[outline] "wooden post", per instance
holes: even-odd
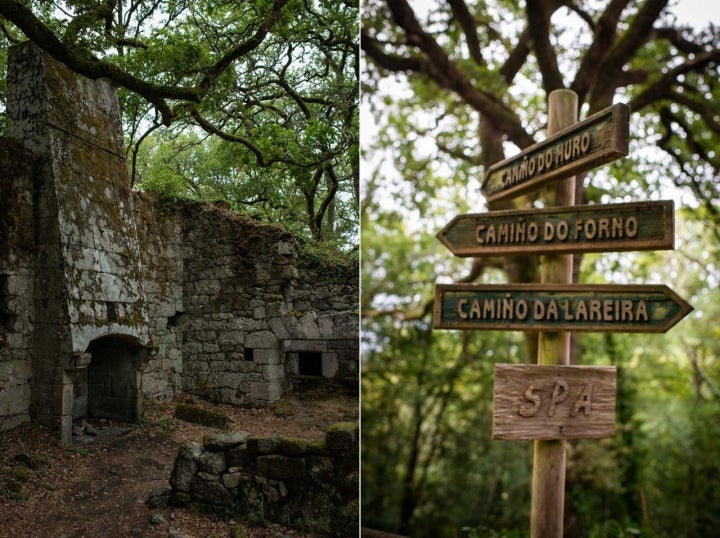
[[[532,496],[531,517],[531,538],[563,538],[564,500],[566,464],[566,440],[538,440],[534,442],[533,459]],[[572,90],[557,90],[550,93],[548,101],[548,122],[547,135],[549,136],[577,122],[578,96]],[[568,365],[570,357],[570,332],[540,332],[539,337],[538,364],[545,365]],[[572,255],[548,255],[543,258],[541,266],[541,283],[572,283]],[[569,206],[575,204],[575,176],[565,179],[559,180],[547,189],[546,206]]]

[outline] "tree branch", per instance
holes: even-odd
[[[526,13],[533,50],[538,61],[543,82],[543,87],[547,95],[554,90],[563,88],[564,84],[557,62],[555,51],[550,41],[550,17],[551,13],[550,6],[553,0],[526,1]]]
[[[594,29],[594,39],[583,57],[575,77],[570,88],[578,94],[579,103],[583,103],[587,94],[594,84],[604,57],[610,49],[616,37],[617,27],[621,14],[630,0],[613,0],[601,15]]]
[[[266,160],[261,150],[247,138],[242,137],[225,132],[217,128],[203,118],[199,112],[195,109],[190,112],[193,118],[204,131],[217,136],[227,141],[238,143],[245,146],[247,148],[255,155],[258,165],[262,167],[267,167],[279,160]]]
[[[101,20],[106,21],[106,32],[109,31],[112,22],[114,2],[108,1],[97,5],[80,14],[75,17],[67,24],[62,41],[71,46],[75,44],[78,36],[82,30]]]
[[[470,107],[481,113],[499,129],[508,134],[508,139],[523,149],[535,142],[532,137],[525,131],[518,116],[496,96],[488,92],[482,91],[471,82],[430,35],[424,31],[406,0],[386,0],[394,20],[406,33],[408,44],[418,48],[425,54],[426,61],[423,73],[429,77],[442,88],[448,89],[454,92]]]
[[[257,48],[262,42],[278,19],[281,10],[289,0],[275,0],[269,13],[262,21],[253,36],[247,40],[231,48],[210,67],[205,70],[205,74],[197,86],[185,87],[149,83],[135,77],[116,65],[106,61],[85,57],[79,53],[68,43],[64,43],[19,0],[5,0],[0,3],[0,14],[15,24],[32,41],[55,59],[61,62],[77,73],[91,79],[108,78],[116,84],[140,95],[155,106],[161,112],[163,124],[169,125],[175,116],[167,103],[168,99],[192,102],[200,102],[223,72],[237,59]],[[76,18],[66,32],[65,41],[69,40],[82,29],[81,25],[105,15],[106,3]]]
[[[481,50],[477,30],[477,25],[464,0],[447,0],[450,6],[454,15],[461,27],[465,36],[469,52],[476,64],[481,65],[485,65]]]
[[[385,53],[381,46],[381,42],[370,36],[362,28],[361,33],[361,46],[364,52],[381,68],[391,72],[416,72],[421,73],[430,70],[423,58],[413,56],[403,56]]]
[[[703,50],[701,46],[685,39],[682,35],[681,31],[675,28],[659,28],[654,31],[656,38],[666,39],[675,46],[678,50],[687,54],[693,54],[701,52]]]
[[[631,100],[629,105],[634,112],[638,111],[657,101],[669,98],[674,95],[671,91],[672,86],[678,83],[678,76],[691,72],[701,72],[710,65],[720,63],[720,48],[703,53],[697,54],[691,59],[669,71]]]
[[[197,88],[202,96],[206,94],[218,78],[234,61],[255,49],[263,42],[269,31],[277,21],[283,8],[289,0],[274,0],[272,8],[252,37],[228,50],[214,65],[207,69],[206,74]]]
[[[322,200],[319,208],[315,215],[309,215],[314,221],[314,226],[317,231],[317,235],[316,239],[321,240],[322,238],[322,223],[327,211],[334,199],[338,189],[339,182],[333,166],[329,163],[321,169],[328,180],[329,184],[327,193]]]
[[[163,118],[163,124],[168,125],[172,122],[173,115],[165,99],[176,99],[197,102],[201,100],[200,92],[195,88],[180,87],[151,84],[134,77],[115,65],[105,61],[94,59],[88,59],[80,55],[62,43],[49,28],[42,23],[33,13],[18,0],[6,0],[0,3],[0,14],[12,22],[30,39],[43,50],[75,72],[91,79],[108,78],[118,84],[142,96],[158,108]]]
[[[511,84],[515,76],[525,63],[531,50],[530,30],[527,27],[518,37],[518,42],[508,56],[508,57],[499,70],[507,85]]]
[[[615,43],[607,53],[599,68],[596,81],[590,93],[590,111],[599,110],[611,104],[613,96],[618,85],[618,75],[627,63],[637,52],[643,44],[647,42],[651,35],[654,23],[667,5],[668,0],[647,0],[641,6],[626,32]]]

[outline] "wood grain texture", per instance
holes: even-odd
[[[436,236],[457,256],[494,256],[498,255],[661,250],[674,248],[674,201],[650,201],[633,203],[556,207],[533,210],[508,210],[455,216]]]
[[[533,469],[531,489],[531,538],[561,538],[563,534],[566,461],[567,454],[566,441],[562,440],[534,440],[533,445]],[[565,89],[552,91],[548,97],[548,136],[552,136],[566,128],[577,127],[578,97],[574,92]],[[537,364],[568,365],[570,358],[570,332],[551,331],[538,333],[538,349]],[[553,254],[545,255],[541,264],[541,283],[572,284],[573,256],[569,254]],[[567,175],[558,176],[558,180],[548,184],[544,197],[547,206],[570,206],[575,205],[576,178],[567,171]]]
[[[568,177],[612,161],[628,154],[629,126],[629,106],[622,104],[616,104],[597,113],[554,134],[548,129],[548,138],[525,149],[517,155],[488,167],[481,189],[488,202],[520,195],[537,188],[553,180]],[[527,165],[524,174],[519,171],[524,161]],[[578,148],[576,140],[583,142]],[[552,114],[549,110],[549,119],[553,120]]]
[[[522,365],[497,364],[495,368],[493,414],[493,438],[508,440],[549,440],[612,437],[615,431],[616,368],[612,366],[523,365]]]
[[[665,285],[551,284],[511,284],[489,285],[461,284],[437,284],[434,308],[434,327],[448,329],[564,331],[588,332],[665,332],[692,311],[693,307]]]

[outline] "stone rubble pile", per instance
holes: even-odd
[[[233,514],[251,521],[268,521],[310,533],[328,533],[340,536],[357,536],[359,464],[358,425],[354,423],[339,423],[329,428],[323,441],[309,441],[291,437],[273,438],[249,437],[246,432],[219,433],[205,437],[202,443],[186,442],[179,449],[169,481],[172,489],[153,493],[148,500],[148,505],[156,507],[166,502],[173,506],[194,506]]]

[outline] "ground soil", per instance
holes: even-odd
[[[233,529],[242,524],[248,538],[296,538],[312,536],[271,524],[264,524],[177,508],[151,509],[144,504],[152,490],[158,486],[166,488],[178,446],[186,440],[200,441],[203,435],[219,431],[173,418],[175,404],[190,401],[204,407],[224,411],[230,418],[230,430],[247,431],[251,436],[268,437],[290,436],[321,440],[327,427],[337,422],[358,420],[358,398],[346,396],[286,397],[269,409],[241,409],[208,403],[182,394],[172,402],[148,406],[140,424],[133,425],[87,420],[99,435],[78,437],[72,445],[63,445],[53,433],[36,424],[28,424],[0,434],[0,537],[65,538],[130,537],[229,538]]]

